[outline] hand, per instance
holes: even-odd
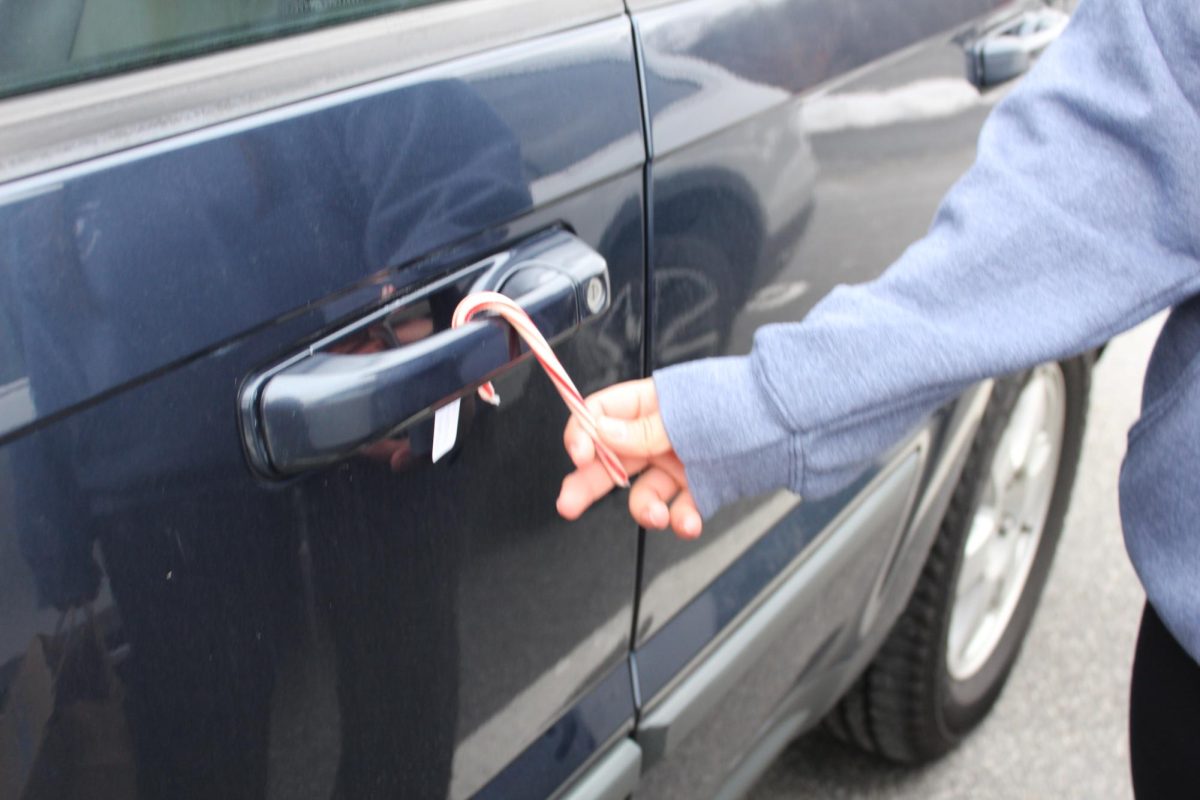
[[[629,510],[635,521],[647,529],[663,530],[670,526],[680,538],[693,539],[701,534],[702,520],[688,487],[684,469],[667,436],[659,411],[656,390],[652,379],[642,379],[613,385],[588,397],[585,402],[596,418],[601,438],[615,452],[630,475],[641,473],[633,483],[629,495]],[[576,468],[564,478],[557,502],[558,513],[566,519],[573,521],[615,486],[596,456],[594,444],[573,414],[564,431],[564,444]]]

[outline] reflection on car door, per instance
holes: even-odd
[[[247,466],[238,396],[248,378],[326,342],[329,353],[360,358],[437,340],[468,277],[525,243],[556,230],[607,259],[611,309],[562,343],[560,357],[584,392],[641,374],[643,305],[642,126],[630,27],[619,2],[555,2],[536,8],[539,25],[564,31],[470,55],[505,10],[484,1],[460,29],[414,10],[301,40],[330,65],[368,43],[374,23],[387,35],[418,19],[433,38],[427,67],[302,99],[282,90],[272,43],[166,67],[186,98],[190,68],[200,97],[228,59],[240,59],[231,88],[256,79],[287,102],[180,133],[180,115],[136,143],[125,128],[119,152],[96,152],[86,129],[62,146],[87,158],[44,170],[56,130],[21,115],[28,158],[5,161],[13,178],[0,188],[0,352],[7,354],[0,405],[0,788],[53,793],[84,785],[113,787],[111,797],[327,797],[544,796],[631,729],[634,707],[628,654],[637,552],[636,530],[617,496],[572,526],[555,516],[554,495],[568,465],[559,440],[567,412],[530,358],[495,378],[502,406],[481,406],[464,383],[456,446],[435,465],[427,419],[334,463],[286,477],[258,475]],[[317,73],[292,47],[288,64]],[[606,109],[602,120],[580,124],[594,107]],[[2,102],[28,109],[29,96]]]

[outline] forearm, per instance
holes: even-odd
[[[704,513],[738,497],[783,485],[811,497],[831,492],[852,478],[867,460],[904,435],[930,411],[975,381],[1083,351],[1200,289],[1194,221],[1200,217],[1200,126],[1197,122],[1200,69],[1188,43],[1200,40],[1200,14],[1191,2],[1158,3],[1133,0],[1085,0],[1072,25],[1018,89],[996,109],[982,133],[977,163],[947,196],[928,234],[873,283],[836,289],[800,323],[761,328],[750,356],[672,367],[655,374],[664,421]],[[728,422],[740,413],[757,415],[753,422]]]

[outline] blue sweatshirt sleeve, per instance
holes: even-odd
[[[981,134],[976,162],[945,198],[928,233],[874,282],[835,289],[800,322],[760,328],[749,356],[703,360],[661,369],[654,374],[664,424],[704,516],[738,498],[785,486],[806,497],[826,496],[849,482],[876,455],[899,440],[931,412],[976,381],[1084,351],[1200,290],[1200,55],[1200,5],[1192,0],[1083,0],[1070,25],[1016,90],[993,111]]]

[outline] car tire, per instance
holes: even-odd
[[[984,719],[1003,689],[1032,620],[1054,556],[1073,485],[1084,430],[1090,381],[1090,357],[1041,366],[1021,375],[997,381],[941,527],[908,604],[874,660],[826,719],[826,727],[837,737],[867,751],[901,763],[922,763],[943,755]],[[1058,440],[1056,464],[1048,464]]]

